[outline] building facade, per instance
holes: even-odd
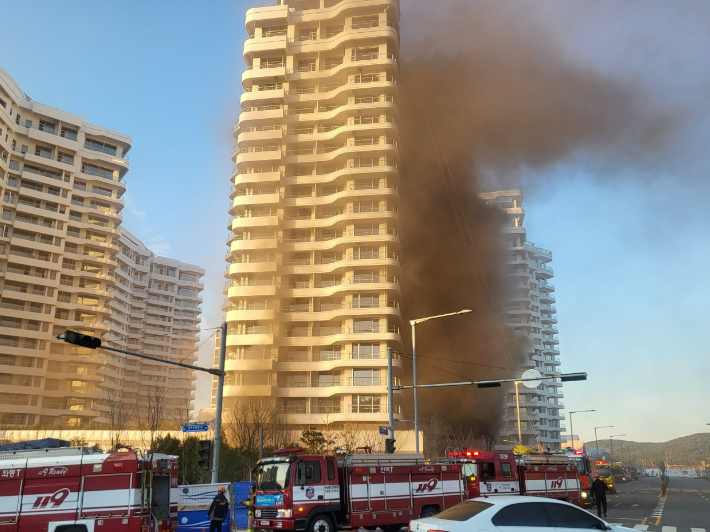
[[[80,429],[108,425],[115,405],[132,409],[160,389],[165,416],[178,420],[192,405],[195,383],[190,371],[107,352],[70,345],[53,338],[68,329],[102,338],[112,346],[176,360],[194,362],[199,322],[203,269],[155,255],[121,226],[130,137],[89,123],[81,117],[32,101],[6,72],[0,68],[0,385],[0,427],[56,427]],[[134,426],[140,419],[134,414],[127,425]]]
[[[246,17],[248,37],[243,49],[247,67],[242,77],[241,115],[233,133],[238,141],[234,150],[229,232],[224,311],[228,324],[225,405],[254,400],[269,401],[289,427],[352,422],[373,427],[387,423],[386,376],[388,346],[396,353],[402,350],[401,335],[398,197],[398,155],[397,92],[399,45],[399,0],[282,0],[278,5],[248,10]],[[397,373],[401,370],[400,360],[394,360]]]
[[[110,303],[111,313],[107,322],[110,329],[105,338],[112,346],[168,360],[194,365],[198,359],[197,346],[200,324],[202,281],[205,271],[200,267],[156,255],[126,229],[122,227],[117,257],[116,282],[112,289],[114,298]],[[104,380],[103,386],[110,398],[107,407],[112,408],[119,406],[135,413],[136,422],[146,415],[145,407],[159,408],[166,426],[188,421],[195,394],[196,379],[192,370],[145,359],[123,356],[123,378],[115,381]]]
[[[121,380],[122,363],[97,351],[57,342],[53,336],[70,329],[101,337],[107,332],[114,275],[125,184],[124,178],[129,166],[126,155],[131,146],[130,137],[89,123],[80,117],[31,100],[4,70],[0,69],[0,304],[0,424],[17,426],[41,424],[84,427],[100,415],[101,383],[106,379]]]
[[[505,224],[503,230],[503,240],[507,255],[507,272],[509,291],[504,311],[509,326],[529,340],[525,363],[521,371],[534,368],[544,374],[561,375],[557,334],[557,323],[552,268],[548,265],[552,260],[552,253],[528,241],[524,221],[523,194],[521,188],[489,192],[479,194],[483,200],[499,208],[505,215]],[[539,444],[551,450],[558,450],[566,439],[560,436],[564,430],[562,410],[562,386],[557,377],[545,381],[536,388],[529,389],[522,384],[518,385],[522,444],[535,447]],[[510,393],[506,394],[505,413],[498,440],[502,448],[510,449],[510,442],[518,442],[518,413],[515,391],[513,387]]]

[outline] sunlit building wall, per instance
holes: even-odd
[[[54,339],[55,335],[70,329],[101,337],[106,336],[116,268],[123,198],[126,187],[124,178],[129,166],[127,155],[132,143],[128,136],[86,122],[82,117],[33,101],[5,71],[0,69],[0,385],[0,424],[6,427],[30,425],[84,427],[101,416],[102,382],[122,379],[123,364],[121,359],[96,351],[69,345]]]
[[[397,354],[402,350],[401,333],[398,191],[399,183],[398,114],[399,0],[287,0],[273,6],[248,10],[246,17],[247,40],[244,46],[245,70],[242,77],[241,115],[234,131],[237,142],[234,150],[229,232],[224,308],[228,324],[225,399],[227,407],[238,401],[268,400],[288,427],[352,422],[373,427],[387,423],[386,374],[388,346]],[[395,365],[398,376],[402,365],[397,357]]]

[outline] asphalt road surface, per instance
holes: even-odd
[[[666,497],[660,497],[660,478],[644,477],[636,481],[617,484],[618,492],[614,495],[608,495],[608,516],[606,520],[610,523],[636,529],[645,532],[710,532],[710,481],[699,478],[671,478]],[[595,506],[591,511],[596,512]]]

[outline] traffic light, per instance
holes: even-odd
[[[211,440],[200,440],[199,443],[200,446],[199,451],[199,459],[198,463],[201,470],[209,470],[212,443]]]
[[[387,438],[385,441],[386,447],[385,445],[385,450],[386,454],[394,454],[395,450],[395,445],[394,445],[396,441],[394,438]]]
[[[64,341],[68,343],[92,349],[95,349],[101,347],[101,339],[88,335],[66,330],[64,334],[57,335],[56,338]]]

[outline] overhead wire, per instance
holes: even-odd
[[[211,338],[216,335],[217,331],[221,329],[221,325],[220,327],[212,328],[207,328],[203,330],[213,330],[214,332],[201,343],[191,352],[180,360],[180,364],[181,363],[187,358],[191,356],[196,352]]]

